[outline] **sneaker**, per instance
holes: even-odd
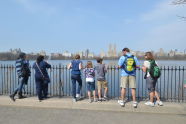
[[[97,102],[97,100],[98,99],[94,98],[94,102]]]
[[[133,107],[136,108],[137,108],[138,103],[135,101],[133,103]]]
[[[81,100],[81,95],[80,94],[76,94],[76,99],[77,101]]]
[[[102,102],[102,99],[98,99],[98,102]]]
[[[15,100],[14,95],[11,95],[9,96],[11,100],[15,102]]]
[[[153,107],[155,106],[154,103],[153,103],[149,101],[145,103],[145,105]]]
[[[92,103],[92,99],[89,99],[88,102],[91,103]]]
[[[122,100],[118,100],[118,103],[122,106],[120,107],[124,107],[125,106],[125,102]]]
[[[79,98],[80,96],[80,94],[76,94],[76,98]]]
[[[163,102],[161,101],[156,101],[156,104],[160,106],[163,106]]]
[[[26,96],[21,96],[23,95],[19,96],[18,94],[18,99],[23,99],[28,97]]]
[[[72,100],[74,103],[77,102],[76,98],[72,98],[74,99]]]
[[[105,95],[102,99],[102,101],[107,101],[108,99]]]

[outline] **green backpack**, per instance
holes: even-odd
[[[157,65],[155,61],[156,60],[152,60],[148,61],[150,62],[150,68],[148,69],[148,73],[149,72],[151,77],[155,79],[158,79],[161,75],[161,70]]]

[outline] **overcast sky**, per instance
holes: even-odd
[[[158,50],[159,48],[163,48],[167,51],[173,49],[177,49],[180,51],[186,50],[186,21],[181,20],[178,16],[186,16],[186,5],[172,5],[172,0],[0,0],[0,51],[7,51],[11,48],[20,48],[26,52],[38,52],[44,49],[47,53],[56,52],[62,52],[66,50],[72,52],[83,51],[88,48],[98,54],[101,50],[107,51],[109,43],[117,44],[117,49],[120,50],[124,47],[128,47],[134,50],[146,51],[151,50]]]

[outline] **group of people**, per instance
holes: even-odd
[[[103,64],[103,58],[97,58],[97,63],[94,67],[92,61],[87,61],[86,66],[83,66],[83,62],[80,59],[80,55],[77,54],[68,66],[68,69],[72,69],[71,70],[72,92],[73,102],[76,102],[81,99],[82,80],[81,75],[84,74],[86,78],[87,90],[89,102],[100,102],[108,100],[107,94],[108,92],[108,84],[105,76],[107,72],[106,64]],[[133,103],[133,107],[136,108],[138,104],[136,100],[136,69],[141,67],[137,58],[137,57],[131,54],[129,48],[125,48],[122,50],[123,54],[120,58],[118,64],[118,68],[121,69],[121,80],[120,84],[121,92],[121,98],[117,101],[123,108],[126,102],[125,98],[126,92],[126,88],[131,88],[132,97]],[[145,74],[146,84],[149,92],[150,100],[144,104],[152,107],[156,104],[162,106],[163,102],[160,99],[157,91],[155,90],[157,81],[161,74],[161,71],[151,52],[146,52],[145,57],[144,55],[145,60],[143,64],[142,69]],[[39,101],[46,99],[48,94],[48,86],[50,79],[47,70],[49,68],[51,68],[51,66],[48,62],[44,61],[44,56],[39,55],[36,61],[33,65],[34,70],[35,68],[35,73],[36,89]],[[18,87],[10,97],[15,102],[15,96],[18,92],[18,98],[25,98],[22,94],[22,90],[25,84],[27,84],[30,74],[29,63],[26,57],[26,53],[21,53],[16,63],[16,68],[19,79],[19,83]],[[157,100],[154,101],[155,96]],[[91,98],[93,93],[93,99]],[[96,88],[96,83],[97,85],[97,91]],[[103,94],[101,93],[104,89]],[[98,99],[97,97],[96,93],[98,95]]]
[[[35,69],[35,74],[36,90],[38,97],[39,101],[41,102],[43,100],[48,98],[48,84],[50,83],[50,79],[47,70],[49,68],[51,68],[51,66],[48,62],[44,61],[44,57],[43,55],[39,55],[37,58],[36,62],[33,65],[34,71]],[[24,95],[23,97],[22,91],[24,87],[28,82],[28,80],[31,75],[31,73],[29,65],[29,61],[27,59],[27,55],[24,53],[20,53],[20,54],[17,60],[16,61],[16,69],[18,76],[18,84],[19,84],[17,88],[10,96],[10,98],[14,101],[16,100],[15,97],[16,94],[18,94],[18,98],[21,99],[26,97]]]
[[[82,62],[80,59],[80,55],[76,55],[74,61],[73,59],[69,65],[68,64],[68,69],[69,69],[73,70],[71,71],[72,89],[72,93],[74,103],[75,102],[80,99],[81,95],[80,96],[80,91],[82,87],[81,70],[83,69],[83,73],[85,74],[87,86],[89,100],[90,104],[92,101],[97,102],[97,101],[102,102],[100,101],[105,101],[109,98],[107,98],[108,86],[105,76],[107,71],[105,64],[102,63],[103,59],[101,58],[97,58],[97,65],[94,67],[92,62],[90,61],[88,61],[84,69]],[[98,100],[96,97],[95,84],[95,75],[97,80]],[[76,82],[78,82],[78,84],[77,93],[76,91]],[[102,90],[104,87],[104,91],[103,98],[102,97]],[[93,91],[93,101],[91,98],[92,95],[91,94]]]

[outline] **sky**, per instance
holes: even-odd
[[[124,47],[128,47],[133,50],[140,51],[147,51],[152,50],[156,51],[162,48],[168,51],[172,49],[177,49],[183,52],[186,48],[186,22],[178,17],[181,16],[186,16],[186,5],[172,5],[172,0],[0,0],[0,52],[7,51],[11,48],[20,48],[25,52],[38,52],[44,49],[47,53],[51,53],[67,51],[74,52],[83,51],[87,49],[95,53],[99,53],[102,51],[107,51],[110,43],[118,45],[117,46],[118,51],[122,50]]]

